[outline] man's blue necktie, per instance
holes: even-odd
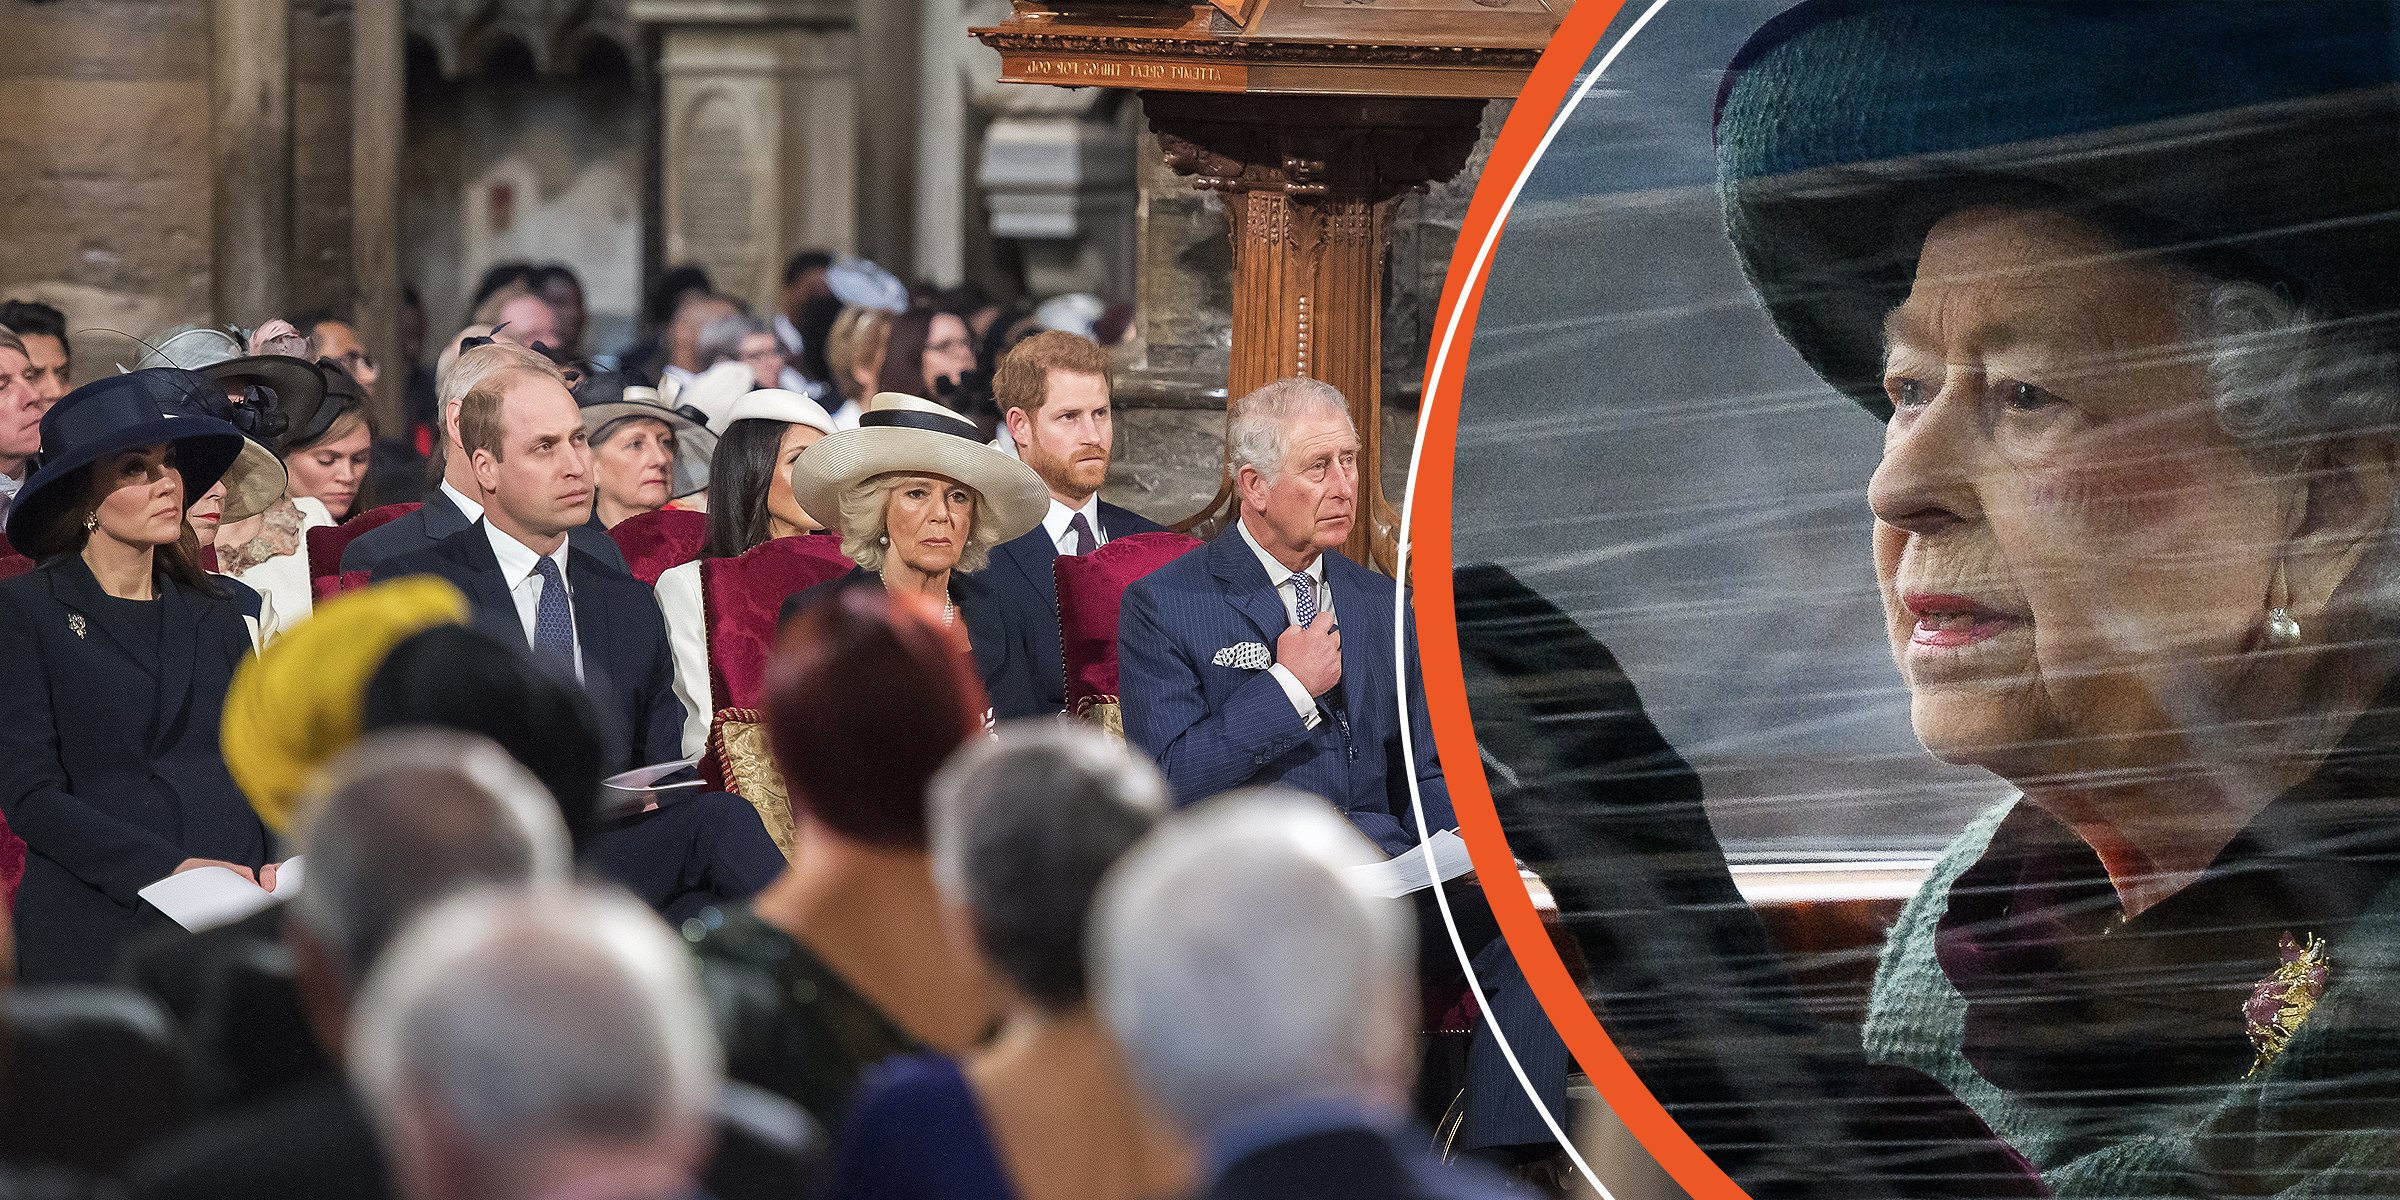
[[[538,652],[552,656],[570,671],[576,670],[573,624],[570,606],[560,571],[553,559],[545,556],[537,560],[535,573],[543,582],[537,605],[533,648]]]
[[[1319,613],[1315,595],[1314,581],[1306,573],[1294,573],[1289,580],[1294,590],[1296,623],[1303,628],[1312,625]]]

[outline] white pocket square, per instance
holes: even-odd
[[[1219,649],[1212,658],[1213,665],[1248,670],[1266,670],[1272,663],[1272,658],[1267,646],[1257,642],[1245,642]]]

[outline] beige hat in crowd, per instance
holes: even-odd
[[[790,474],[794,499],[809,513],[839,513],[841,496],[858,483],[878,475],[899,472],[936,475],[955,480],[979,493],[978,524],[987,524],[996,543],[1010,541],[1040,524],[1048,511],[1048,489],[1030,466],[986,444],[974,422],[936,402],[899,393],[876,393],[856,428],[833,433],[803,451]]]

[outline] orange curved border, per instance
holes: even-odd
[[[1480,248],[1502,220],[1502,204],[1535,162],[1536,149],[1624,0],[1580,0],[1563,21],[1504,124],[1470,205],[1451,264],[1434,327],[1451,331],[1429,359],[1421,442],[1411,503],[1412,577],[1418,602],[1421,666],[1436,743],[1453,806],[1497,921],[1543,1008],[1603,1100],[1680,1187],[1695,1200],[1748,1200],[1745,1193],[1693,1142],[1639,1080],[1593,1014],[1550,941],[1517,872],[1484,775],[1467,706],[1454,611],[1451,512],[1460,399],[1471,337],[1490,268],[1464,288]]]

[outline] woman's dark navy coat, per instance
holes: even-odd
[[[251,646],[236,604],[159,579],[161,643],[155,655],[126,644],[115,625],[100,618],[108,599],[79,556],[67,553],[0,585],[0,812],[29,848],[14,914],[20,978],[28,982],[104,979],[123,941],[167,919],[139,899],[138,892],[193,856],[257,866],[267,859],[268,833],[227,772],[219,747],[220,716],[234,669]]]

